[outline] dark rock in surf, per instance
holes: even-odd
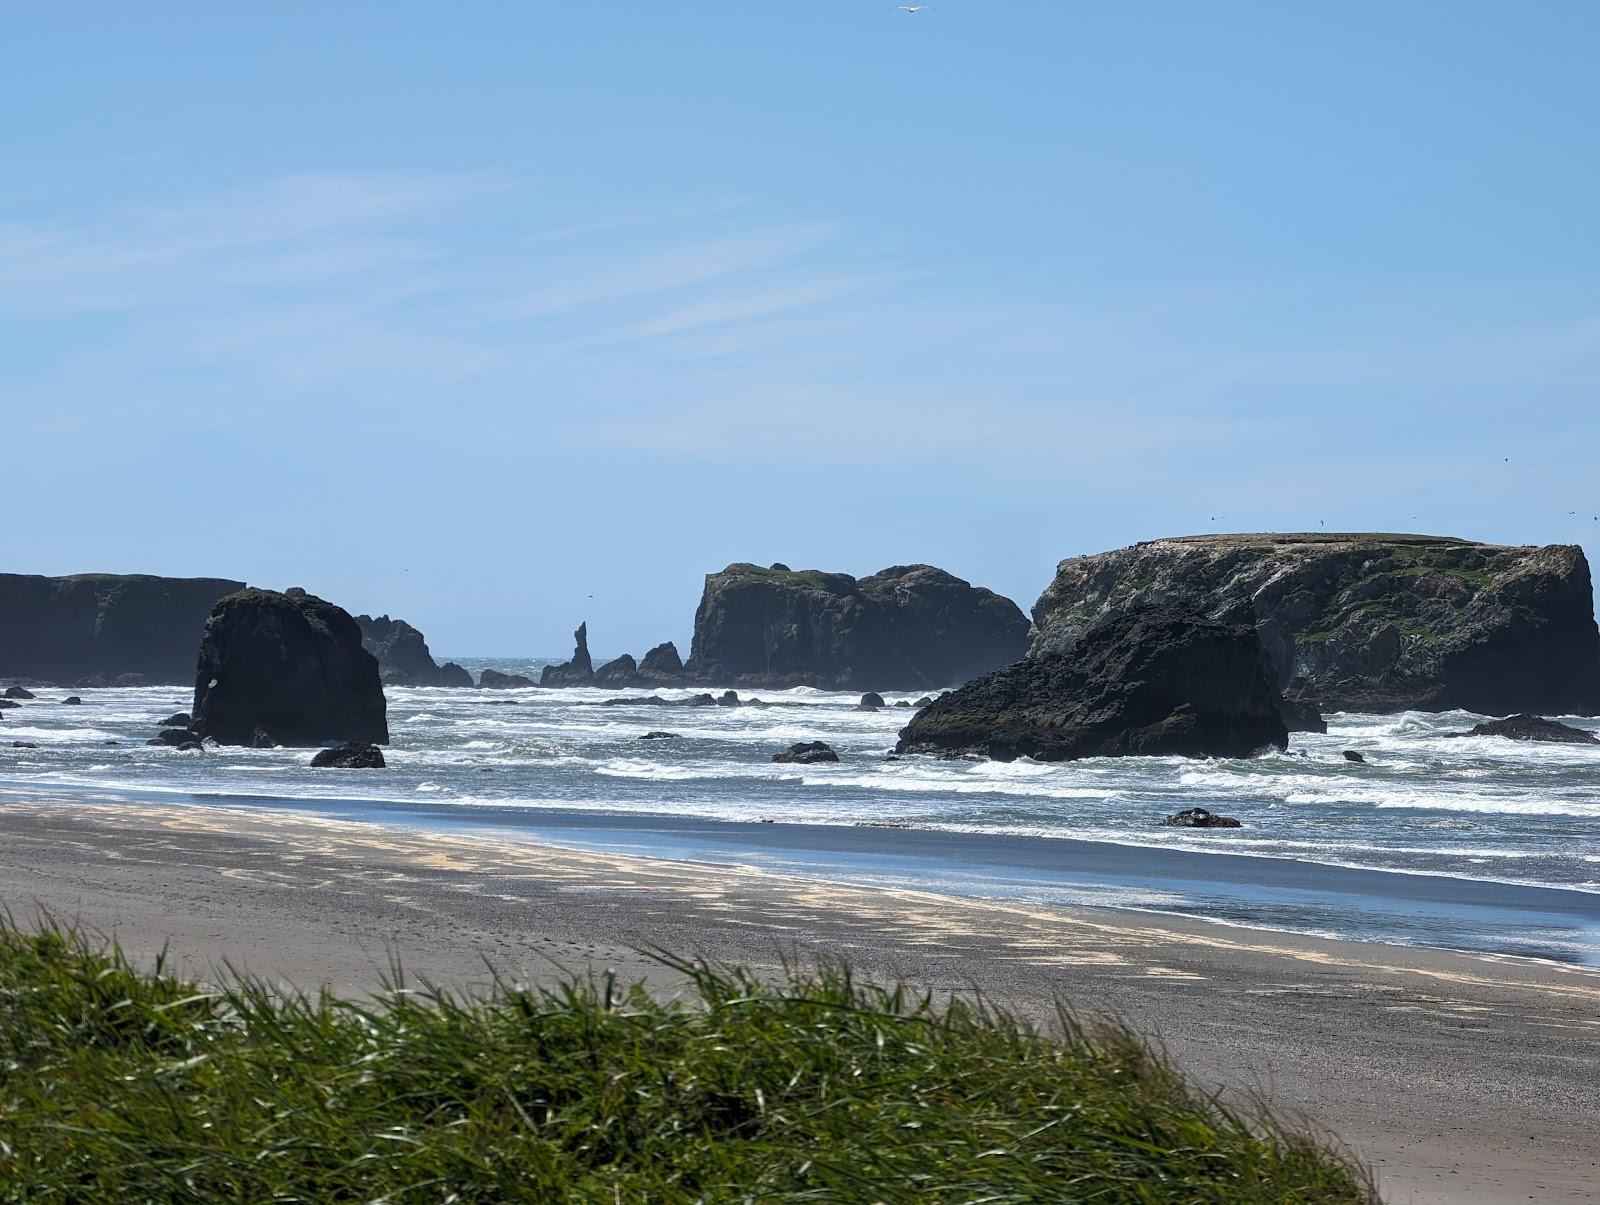
[[[784,751],[773,755],[772,761],[776,763],[808,764],[821,763],[835,763],[840,760],[834,750],[823,741],[795,743]]]
[[[35,694],[20,686],[10,686],[4,692],[4,698],[12,700],[32,700],[36,698]]]
[[[471,688],[475,685],[470,672],[460,665],[453,662],[447,662],[440,666],[438,678],[434,685],[449,688]]]
[[[893,705],[897,708],[910,709],[912,706],[911,702],[906,700],[899,700]]]
[[[587,625],[584,621],[574,633],[575,649],[572,659],[563,664],[545,667],[541,674],[540,686],[586,686],[592,684],[595,676],[587,641]]]
[[[1342,756],[1347,762],[1364,764],[1366,759],[1361,753],[1351,750],[1344,750]]]
[[[185,728],[167,728],[162,730],[153,738],[147,741],[146,745],[159,746],[180,747],[195,741],[196,737],[193,732]]]
[[[883,696],[875,692],[868,692],[862,695],[857,706],[857,710],[876,711],[886,706]]]
[[[1069,653],[1030,657],[944,695],[914,715],[903,730],[895,752],[1058,760],[1111,756],[1247,757],[1269,748],[1284,749],[1288,742],[1268,664],[1252,625],[1209,620],[1172,607],[1153,607],[1120,614],[1091,629]]]
[[[388,739],[385,702],[376,659],[362,647],[361,631],[348,612],[315,596],[295,597],[251,588],[231,595],[218,602],[205,626],[197,670],[192,729],[196,735],[226,745],[255,745],[263,732],[287,746],[321,745],[331,741],[386,743]]]
[[[1447,734],[1456,737],[1472,737],[1495,736],[1524,741],[1576,744],[1600,744],[1600,738],[1588,731],[1533,715],[1524,713],[1482,723],[1466,732]]]
[[[731,690],[727,690],[716,700],[717,706],[728,707],[735,707],[739,706],[740,702],[737,692]]]
[[[1280,701],[1280,714],[1289,732],[1306,732],[1322,734],[1327,733],[1327,724],[1315,703],[1303,700],[1299,701],[1284,699]]]
[[[31,750],[35,750],[39,747],[36,743],[22,742],[13,742],[11,747],[15,749]]]
[[[68,696],[62,700],[62,705],[77,706],[84,704],[82,698],[78,696]]]
[[[186,712],[179,712],[168,717],[159,724],[163,728],[188,728],[193,721],[190,714]]]
[[[1216,815],[1203,808],[1190,808],[1163,819],[1162,824],[1166,826],[1198,828],[1235,828],[1242,827],[1241,822],[1235,818]]]
[[[0,699],[0,711],[19,709],[22,704],[10,699]]]
[[[493,669],[484,669],[480,675],[479,686],[484,689],[517,689],[534,687],[538,684],[524,675],[504,673]]]
[[[678,739],[679,734],[663,731],[652,731],[641,735],[638,739],[644,740]]]
[[[314,768],[380,769],[387,767],[382,751],[374,745],[365,743],[353,743],[319,751],[313,758],[311,764]]]
[[[654,647],[648,651],[638,665],[638,676],[647,684],[666,684],[683,682],[686,677],[685,669],[675,644],[669,641]]]
[[[592,685],[618,688],[632,685],[640,679],[638,664],[630,654],[624,654],[601,667],[593,674]]]

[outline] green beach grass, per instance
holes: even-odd
[[[117,950],[72,931],[0,929],[0,1200],[20,1202],[769,1202],[1372,1202],[1367,1175],[1329,1146],[1265,1119],[1243,1120],[1187,1086],[1164,1061],[1123,1030],[1072,1023],[1047,1036],[969,1000],[937,1005],[928,997],[854,981],[845,967],[822,967],[771,985],[741,971],[669,961],[690,983],[681,1000],[664,1000],[600,977],[538,992],[503,988],[481,1000],[396,984],[371,1001],[277,995],[262,984],[237,978],[215,990],[134,966]]]

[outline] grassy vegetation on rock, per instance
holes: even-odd
[[[694,988],[686,1002],[663,1001],[605,979],[476,1000],[397,986],[371,1002],[275,994],[246,980],[208,991],[162,970],[141,974],[118,953],[72,933],[0,931],[0,1200],[36,1202],[635,1201],[1354,1202],[1372,1199],[1364,1175],[1330,1149],[1270,1122],[1247,1123],[1186,1086],[1165,1063],[1120,1029],[1087,1031],[1064,1020],[1063,1036],[1045,1036],[972,1003],[935,1007],[930,999],[858,983],[839,967],[769,985],[741,972],[674,963]]]

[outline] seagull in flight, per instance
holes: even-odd
[[[907,13],[913,15],[925,10],[930,10],[935,6],[924,4],[911,4],[896,6],[894,11],[902,11]]]

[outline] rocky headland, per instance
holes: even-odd
[[[1243,757],[1288,744],[1271,667],[1252,624],[1203,618],[1175,606],[1138,608],[1114,615],[1089,628],[1068,650],[1025,658],[942,696],[917,713],[902,732],[895,752],[1015,759],[1068,760],[1089,757],[1144,755]]]
[[[271,745],[312,746],[333,743],[385,744],[389,741],[385,701],[376,658],[363,647],[360,628],[346,611],[313,595],[246,589],[221,599],[211,611],[201,639],[190,728],[196,739],[211,739],[222,745]]]
[[[1022,611],[1009,600],[929,565],[896,566],[860,580],[841,573],[735,564],[708,576],[696,615],[688,676],[698,681],[779,689],[800,686],[845,690],[907,690],[954,685],[1018,659],[1026,650],[1028,626]]]
[[[223,579],[94,574],[51,577],[0,573],[0,678],[89,686],[187,684],[193,680],[196,653],[209,612],[219,599],[244,588],[244,583]]]
[[[470,687],[474,685],[471,674],[453,661],[440,665],[436,663],[421,632],[406,621],[383,616],[358,615],[354,619],[361,632],[363,647],[377,659],[383,683],[403,686]]]
[[[1292,708],[1381,712],[1463,709],[1480,713],[1595,714],[1600,711],[1600,634],[1595,625],[1590,568],[1577,546],[1498,546],[1427,535],[1313,534],[1195,536],[1151,541],[1123,549],[1065,560],[1033,609],[1032,656],[1070,651],[1098,621],[1133,608],[1170,602],[1223,621],[1254,622],[1277,686]]]

